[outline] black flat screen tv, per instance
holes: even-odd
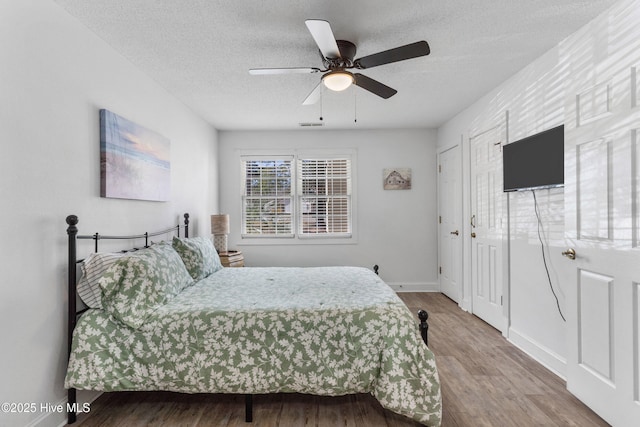
[[[527,190],[542,188],[560,187],[564,185],[564,124],[503,146],[503,176],[504,192]]]

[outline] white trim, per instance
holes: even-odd
[[[567,364],[566,359],[529,337],[517,331],[511,326],[509,329],[508,341],[510,342],[530,356],[545,367],[564,380],[566,380]]]
[[[52,405],[55,406],[61,405],[66,409],[62,412],[45,412],[35,419],[25,426],[27,427],[62,427],[67,425],[67,420],[68,418],[66,410],[67,401],[67,397]],[[104,393],[100,391],[93,391],[77,390],[77,403],[81,406],[86,403],[90,404]]]
[[[264,246],[307,245],[354,245],[359,243],[356,236],[352,234],[352,237],[348,238],[333,236],[327,236],[320,238],[310,238],[308,237],[302,238],[288,237],[290,238],[263,236],[265,237],[258,237],[254,236],[248,237],[241,236],[241,240],[235,246]]]
[[[408,283],[386,282],[395,292],[440,292],[440,288],[438,282],[426,282],[422,283],[416,282],[412,283]]]
[[[503,322],[502,335],[507,339],[511,325],[511,302],[510,298],[511,290],[511,236],[510,232],[511,222],[509,199],[509,193],[500,195],[503,199],[502,208],[502,217],[506,219],[506,224],[502,222],[502,286]],[[505,144],[502,143],[501,150],[502,153],[503,146],[511,142],[509,138],[510,114],[509,109],[505,109]],[[504,164],[502,167],[504,171]]]

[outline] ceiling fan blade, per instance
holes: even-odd
[[[297,73],[306,74],[320,72],[321,70],[317,68],[305,67],[307,68],[299,67],[297,68],[266,68],[250,69],[249,72],[252,75],[266,75],[289,74],[293,74]]]
[[[321,90],[322,80],[309,94],[305,99],[302,104],[303,105],[310,105],[315,104],[319,99],[321,94]]]
[[[309,30],[320,51],[324,57],[333,59],[340,58],[341,56],[337,43],[328,21],[311,19],[304,21]]]
[[[389,87],[375,80],[363,75],[359,73],[354,73],[355,83],[356,85],[377,95],[385,99],[389,98],[397,93],[397,90]]]
[[[414,58],[428,55],[430,52],[430,47],[426,41],[419,41],[414,43],[370,55],[357,59],[354,61],[357,68],[364,69],[386,64]]]

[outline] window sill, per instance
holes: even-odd
[[[316,245],[353,245],[358,244],[357,238],[353,236],[349,237],[324,237],[320,238],[316,237],[282,237],[278,238],[264,237],[244,237],[236,243],[236,246],[293,246]]]

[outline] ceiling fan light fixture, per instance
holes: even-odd
[[[345,90],[353,84],[355,83],[354,76],[349,72],[341,70],[335,70],[337,71],[332,71],[326,74],[322,77],[322,81],[327,88],[333,91],[341,91]]]

